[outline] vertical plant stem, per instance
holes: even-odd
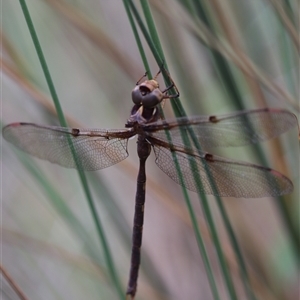
[[[84,173],[80,168],[80,165],[76,165],[79,167],[78,172],[85,195],[92,215],[103,250],[110,276],[116,288],[120,299],[124,299],[124,294],[118,277],[116,271],[107,241],[107,239],[104,232],[93,200],[88,185],[86,177]],[[50,73],[40,44],[28,9],[25,0],[19,0],[25,19],[33,41],[41,66],[56,109],[61,126],[67,127],[67,125],[53,82]],[[70,145],[74,159],[78,163],[79,163],[76,158],[76,154],[71,143]]]

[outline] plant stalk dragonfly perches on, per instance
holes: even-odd
[[[261,109],[237,112],[221,116],[207,116],[183,117],[172,120],[161,120],[157,106],[165,99],[178,97],[179,93],[171,78],[172,86],[161,92],[156,78],[158,73],[154,79],[141,82],[143,78],[138,82],[132,93],[133,106],[130,117],[125,125],[125,129],[117,130],[68,128],[49,126],[43,126],[30,123],[13,123],[3,128],[3,135],[5,139],[24,151],[39,158],[70,168],[79,168],[83,170],[92,171],[108,167],[121,161],[128,156],[127,147],[128,138],[138,135],[137,150],[140,162],[137,183],[130,274],[127,290],[127,294],[132,300],[136,294],[138,273],[140,262],[140,251],[142,240],[146,180],[145,167],[146,160],[153,149],[158,167],[177,183],[194,192],[202,192],[223,197],[234,197],[255,198],[288,194],[293,191],[293,184],[288,178],[276,171],[266,167],[227,159],[210,154],[203,151],[212,147],[241,146],[255,143],[273,138],[298,125],[296,116],[288,111],[280,109]],[[176,94],[168,94],[173,86],[176,90]],[[180,172],[176,169],[175,161],[180,167]],[[76,155],[72,154],[71,147],[75,150]],[[201,146],[201,151],[197,145],[195,139]],[[200,181],[194,178],[197,173]]]

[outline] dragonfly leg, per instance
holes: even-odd
[[[147,76],[148,72],[146,71],[144,75],[136,82],[136,85],[139,85],[143,79]]]
[[[173,98],[177,98],[181,95],[180,94],[175,84],[172,82],[173,83],[164,90],[162,92],[164,95],[164,99]],[[170,89],[174,88],[176,92],[175,94],[169,94],[167,93]]]
[[[161,92],[164,94],[164,98],[162,99],[178,98],[180,95],[179,91],[176,85],[167,69],[164,66],[164,61],[163,61],[161,66],[157,74],[155,75],[154,80],[156,80],[156,79],[161,72],[162,72],[167,75],[167,76],[170,81],[172,83]],[[173,87],[175,90],[175,94],[168,94],[167,92],[172,89]]]
[[[153,79],[156,80],[159,75],[162,71],[162,68],[160,68],[156,75],[155,75]]]

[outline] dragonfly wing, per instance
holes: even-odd
[[[166,129],[172,137],[172,143],[178,145],[182,145],[182,134],[191,136],[192,131],[203,150],[211,147],[242,146],[256,143],[276,137],[294,127],[298,127],[298,122],[296,116],[288,111],[277,109],[270,109],[266,108],[264,109],[242,111],[231,114],[220,116],[199,116],[188,118],[184,117],[173,120],[163,120],[145,125],[144,130],[154,137],[167,142],[170,141],[165,131]]]
[[[51,126],[43,126],[27,123],[13,123],[3,128],[3,135],[6,140],[22,150],[34,156],[68,168],[79,168],[85,170],[92,171],[108,167],[119,162],[128,156],[127,147],[127,142],[130,135],[130,130],[106,130],[90,129],[82,130]],[[77,162],[74,159],[70,146],[70,140],[75,150]],[[121,138],[123,132],[125,138]]]
[[[287,194],[293,192],[293,184],[287,177],[274,170],[256,165],[231,160],[207,154],[200,155],[195,152],[187,154],[183,152],[173,151],[167,148],[153,144],[156,159],[156,163],[160,169],[176,182],[181,185],[192,191],[197,192],[201,191],[207,194],[216,195],[223,197],[260,198],[270,196],[277,196]],[[182,179],[180,178],[175,165],[175,155],[182,174]],[[201,178],[201,184],[194,179],[198,176]],[[214,184],[216,189],[211,186]],[[213,180],[211,184],[210,178]]]

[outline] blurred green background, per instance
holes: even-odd
[[[153,0],[149,3],[171,76],[181,92],[181,101],[188,115],[229,113],[236,110],[269,107],[288,109],[299,117],[299,5],[298,1],[256,0],[197,1]],[[28,299],[121,299],[107,268],[107,262],[76,171],[65,169],[23,154],[2,139],[1,179],[2,187],[2,209],[1,238],[2,266]],[[62,107],[69,125],[86,128],[123,128],[131,109],[131,90],[145,71],[131,26],[122,1],[91,0],[87,1],[27,0],[27,4]],[[258,299],[296,299],[299,293],[299,143],[297,127],[277,140],[262,144],[267,166],[275,169],[290,177],[295,185],[294,193],[280,199],[243,199],[225,198],[223,202],[227,210],[246,262],[252,290]],[[137,299],[214,299],[210,288],[180,187],[157,168],[152,153],[147,164],[147,189],[141,271],[139,277]],[[2,125],[18,121],[50,125],[59,125],[48,89],[19,1],[2,1],[2,36]],[[125,294],[129,271],[131,238],[138,159],[136,153],[136,139],[129,142],[129,156],[125,161],[104,170],[86,174],[115,265],[116,271]],[[232,275],[238,299],[248,299],[241,282],[238,264],[213,197],[208,197],[229,270]],[[189,192],[212,267],[220,299],[229,299],[211,238],[196,194]],[[261,158],[255,156],[253,148],[245,147],[214,152],[232,158],[261,164]],[[19,299],[11,284],[2,276],[2,299]],[[153,75],[160,69],[141,34],[141,39]],[[164,109],[167,117],[173,116],[170,103],[166,102]],[[283,219],[278,200],[285,204],[287,219]],[[142,18],[143,14],[139,1],[134,1]],[[286,222],[292,226],[287,230]]]

